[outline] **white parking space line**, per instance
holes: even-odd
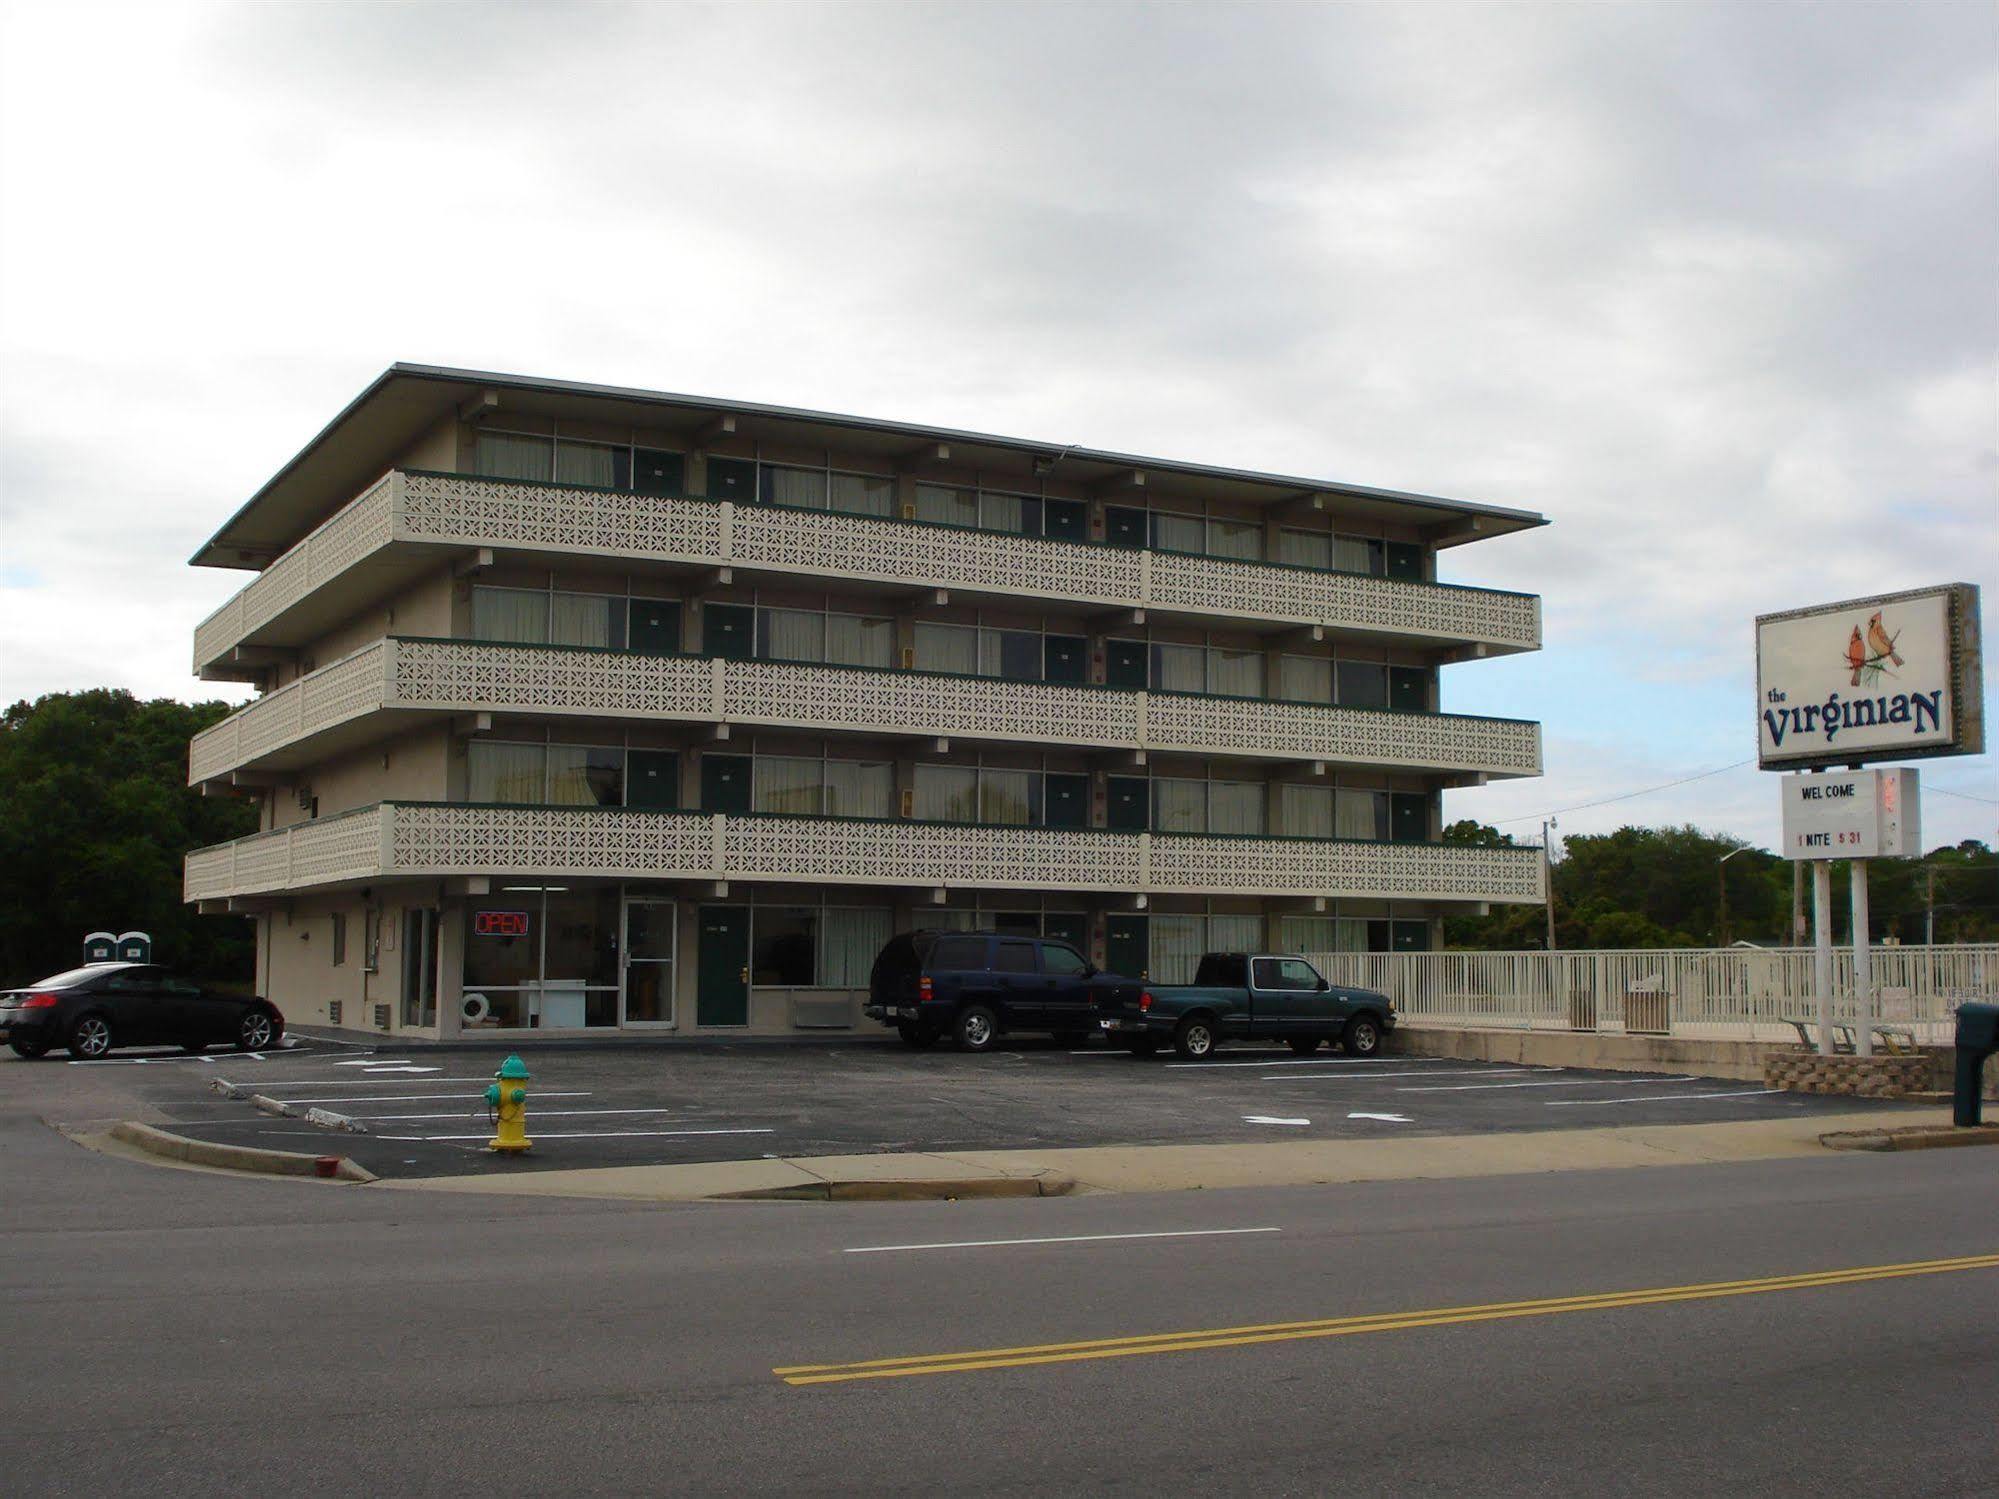
[[[1284,1082],[1334,1080],[1349,1082],[1370,1082],[1380,1079],[1407,1077],[1484,1077],[1528,1073],[1538,1073],[1561,1069],[1537,1068],[1491,1068],[1459,1071],[1425,1071],[1349,1074],[1317,1073],[1283,1077],[1266,1077],[1260,1080],[1267,1082],[1279,1081]]]
[[[287,1103],[308,1104],[326,1103],[351,1104],[363,1102],[388,1102],[474,1100],[483,1100],[484,1094],[465,1094],[447,1093],[423,1095],[382,1095],[358,1097],[349,1096],[313,1097],[286,1097],[282,1101]],[[542,1091],[534,1093],[533,1098],[579,1098],[593,1096],[589,1091]]]
[[[860,1254],[1053,1244],[1085,1243],[1193,1237],[1265,1234],[1282,1232],[1278,1227],[1241,1228],[1065,1236],[977,1241],[961,1241],[854,1247],[843,1249],[845,1254]]]
[[[530,1129],[530,1140],[559,1139],[607,1139],[622,1138],[770,1134],[776,1132],[770,1128],[734,1128],[730,1129],[610,1131],[602,1132],[546,1132]],[[399,1135],[383,1134],[373,1137],[381,1140],[430,1142],[477,1141],[491,1138],[491,1131],[478,1134]]]
[[[1409,1093],[1421,1093],[1445,1091],[1475,1091],[1524,1088],[1577,1087],[1607,1085],[1604,1080],[1561,1080],[1496,1084],[1465,1084],[1434,1086],[1404,1086],[1393,1091]]]
[[[1785,1091],[1780,1089],[1757,1089],[1740,1091],[1693,1093],[1674,1095],[1643,1095],[1626,1098],[1590,1100],[1566,1100],[1550,1101],[1544,1106],[1595,1106],[1647,1102],[1737,1098],[1768,1095]]]
[[[408,1078],[374,1076],[307,1079],[292,1078],[281,1081],[258,1082],[259,1088],[283,1088],[339,1086],[360,1087],[406,1085],[434,1085],[444,1083],[484,1083],[492,1080],[491,1074],[465,1077],[442,1077],[432,1076]]]
[[[1199,1068],[1203,1070],[1226,1067],[1254,1067],[1259,1068],[1284,1067],[1376,1066],[1428,1061],[1441,1062],[1448,1060],[1443,1058],[1430,1059],[1405,1057],[1383,1058],[1302,1058],[1288,1057],[1280,1060],[1205,1062],[1175,1062],[1164,1064],[1170,1068]]]
[[[561,1117],[653,1115],[669,1114],[677,1111],[667,1108],[636,1108],[624,1109],[534,1110],[531,1119]],[[360,1115],[354,1116],[366,1122],[411,1121],[465,1118],[465,1113],[441,1113],[374,1115]]]

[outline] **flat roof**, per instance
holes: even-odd
[[[357,495],[444,415],[480,402],[488,392],[514,396],[499,408],[550,417],[616,422],[668,430],[684,425],[688,436],[719,416],[736,417],[735,438],[782,440],[895,460],[913,457],[912,444],[947,444],[952,466],[1034,479],[1036,461],[1059,465],[1062,481],[1087,485],[1137,469],[1167,482],[1146,492],[1151,498],[1202,495],[1264,503],[1313,494],[1340,497],[1351,510],[1408,520],[1408,510],[1427,512],[1439,528],[1438,544],[1447,545],[1546,525],[1546,518],[1534,512],[1319,478],[1238,469],[947,428],[720,398],[397,362],[384,371],[247,501],[190,560],[193,565],[260,568]]]

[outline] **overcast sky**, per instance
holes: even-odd
[[[1449,795],[1446,810],[1538,837],[1538,816],[1730,765],[1721,775],[1561,817],[1564,834],[1678,821],[1774,843],[1778,787],[1754,765],[1751,617],[1760,612],[1945,581],[1978,582],[1999,610],[1999,9],[1987,3],[1844,5],[153,5],[115,10],[72,1],[6,6],[0,68],[0,700],[104,684],[187,698],[218,693],[188,676],[192,627],[246,578],[184,565],[195,547],[381,368],[398,359],[792,404],[1422,491],[1545,512],[1551,528],[1443,554],[1444,578],[1543,594],[1545,651],[1446,671],[1445,707],[1542,719],[1548,775]],[[1926,765],[1925,842],[1995,837],[1999,765],[1991,755]]]

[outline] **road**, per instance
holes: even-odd
[[[0,1340],[9,1352],[0,1413],[13,1436],[6,1483],[14,1493],[318,1492],[729,1493],[1571,1493],[1999,1494],[1992,1392],[1999,1387],[1999,1268],[1884,1268],[1999,1251],[1999,1151],[1981,1150],[1323,1188],[961,1203],[654,1206],[356,1188],[168,1170],[88,1153],[51,1131],[13,1088],[0,1097]],[[794,1384],[776,1371],[886,1359],[921,1373]],[[124,1082],[78,1068],[69,1107],[116,1112]],[[1103,1357],[1038,1361],[1082,1340],[1158,1338]],[[1724,1288],[1712,1284],[1851,1270],[1867,1279]],[[1261,1343],[1214,1330],[1308,1322]],[[1515,1303],[1639,1291],[1601,1304],[1522,1308]],[[1385,1326],[1328,1322],[1391,1313]]]

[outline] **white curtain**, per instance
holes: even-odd
[[[766,476],[766,496],[771,503],[788,507],[826,509],[827,475],[822,471],[767,466],[764,470]]]
[[[887,478],[853,474],[836,473],[831,476],[831,509],[847,513],[886,516],[894,514],[894,480]]]
[[[545,480],[551,479],[554,443],[549,438],[480,431],[475,440],[474,467],[476,474],[506,479]]]
[[[830,816],[884,818],[892,816],[893,786],[893,767],[891,763],[829,760],[824,765],[824,814]]]
[[[1152,545],[1157,549],[1200,554],[1205,550],[1205,521],[1200,517],[1153,512],[1152,517]]]
[[[1284,529],[1279,531],[1276,561],[1293,565],[1324,569],[1331,568],[1333,553],[1331,536],[1326,533]]]
[[[1279,919],[1278,947],[1287,952],[1305,954],[1324,953],[1337,951],[1336,920],[1330,917],[1286,916]]]
[[[975,527],[978,519],[978,503],[976,492],[929,485],[918,485],[916,491],[916,510],[918,519],[928,522]]]
[[[476,740],[468,745],[468,800],[474,803],[521,803],[538,804],[545,801],[545,746]]]
[[[1261,558],[1263,530],[1259,523],[1211,519],[1207,528],[1207,552],[1215,556],[1256,560]]]
[[[822,773],[823,762],[816,759],[768,756],[757,756],[754,766],[753,806],[757,812],[817,814],[822,811],[823,800]]]
[[[914,814],[917,819],[963,823],[977,822],[977,772],[973,768],[930,765],[919,765],[915,768],[914,791]]]
[[[1209,831],[1215,833],[1242,834],[1259,834],[1265,831],[1265,785],[1259,782],[1230,782],[1216,781],[1209,784]]]
[[[1204,781],[1160,778],[1152,782],[1154,826],[1159,831],[1200,833],[1206,831],[1206,799],[1207,785]]]
[[[1155,690],[1200,693],[1206,689],[1205,649],[1199,646],[1156,644],[1151,647],[1152,664],[1151,687]]]
[[[582,486],[609,488],[615,485],[614,449],[606,445],[559,440],[556,445],[555,460],[555,475],[557,482]]]
[[[1374,570],[1372,561],[1373,549],[1366,539],[1335,535],[1333,539],[1333,567],[1341,572],[1370,573]]]
[[[818,981],[823,986],[833,988],[865,988],[869,984],[874,961],[892,934],[892,913],[885,909],[828,908],[819,927],[822,947]]]
[[[1369,921],[1362,919],[1339,918],[1336,924],[1336,938],[1334,952],[1366,952],[1370,950],[1369,933]]]
[[[1017,533],[1022,530],[1023,502],[1019,497],[1005,494],[984,493],[980,498],[980,524],[985,529]]]
[[[606,806],[622,805],[622,773],[624,753],[621,749],[552,744],[548,749],[548,802],[559,805]]]
[[[986,769],[980,772],[979,823],[1026,826],[1031,820],[1031,798],[1036,772]]]
[[[1280,824],[1275,831],[1281,836],[1329,838],[1335,835],[1334,795],[1331,787],[1285,784],[1280,787]]]
[[[1374,840],[1386,837],[1387,798],[1385,793],[1342,788],[1337,791],[1337,836],[1341,838]]]
[[[473,637],[480,640],[537,643],[548,641],[549,599],[545,592],[506,588],[474,587],[473,592]]]
[[[1264,689],[1264,658],[1260,652],[1217,648],[1209,648],[1208,653],[1208,672],[1207,691],[1216,694],[1241,697],[1262,697]]]
[[[611,622],[612,610],[623,605],[623,600],[600,595],[557,592],[550,596],[549,638],[553,643],[582,646],[606,647],[613,644]]]
[[[914,632],[914,657],[917,668],[926,671],[972,675],[977,673],[979,662],[978,630],[970,627],[917,623]]]
[[[1264,948],[1263,919],[1260,915],[1212,915],[1208,920],[1206,951],[1227,952],[1255,952]]]
[[[894,620],[834,614],[826,617],[825,660],[832,663],[874,667],[888,667],[893,664]]]
[[[1333,697],[1333,670],[1331,660],[1326,658],[1287,655],[1280,658],[1278,676],[1278,696],[1286,700],[1329,704]]]
[[[825,616],[816,612],[786,609],[765,609],[760,611],[763,630],[760,654],[769,659],[809,662],[819,662],[825,659]]]
[[[1199,916],[1154,914],[1149,921],[1149,953],[1148,976],[1153,981],[1168,984],[1182,984],[1191,982],[1201,954],[1205,949],[1205,919]]]

